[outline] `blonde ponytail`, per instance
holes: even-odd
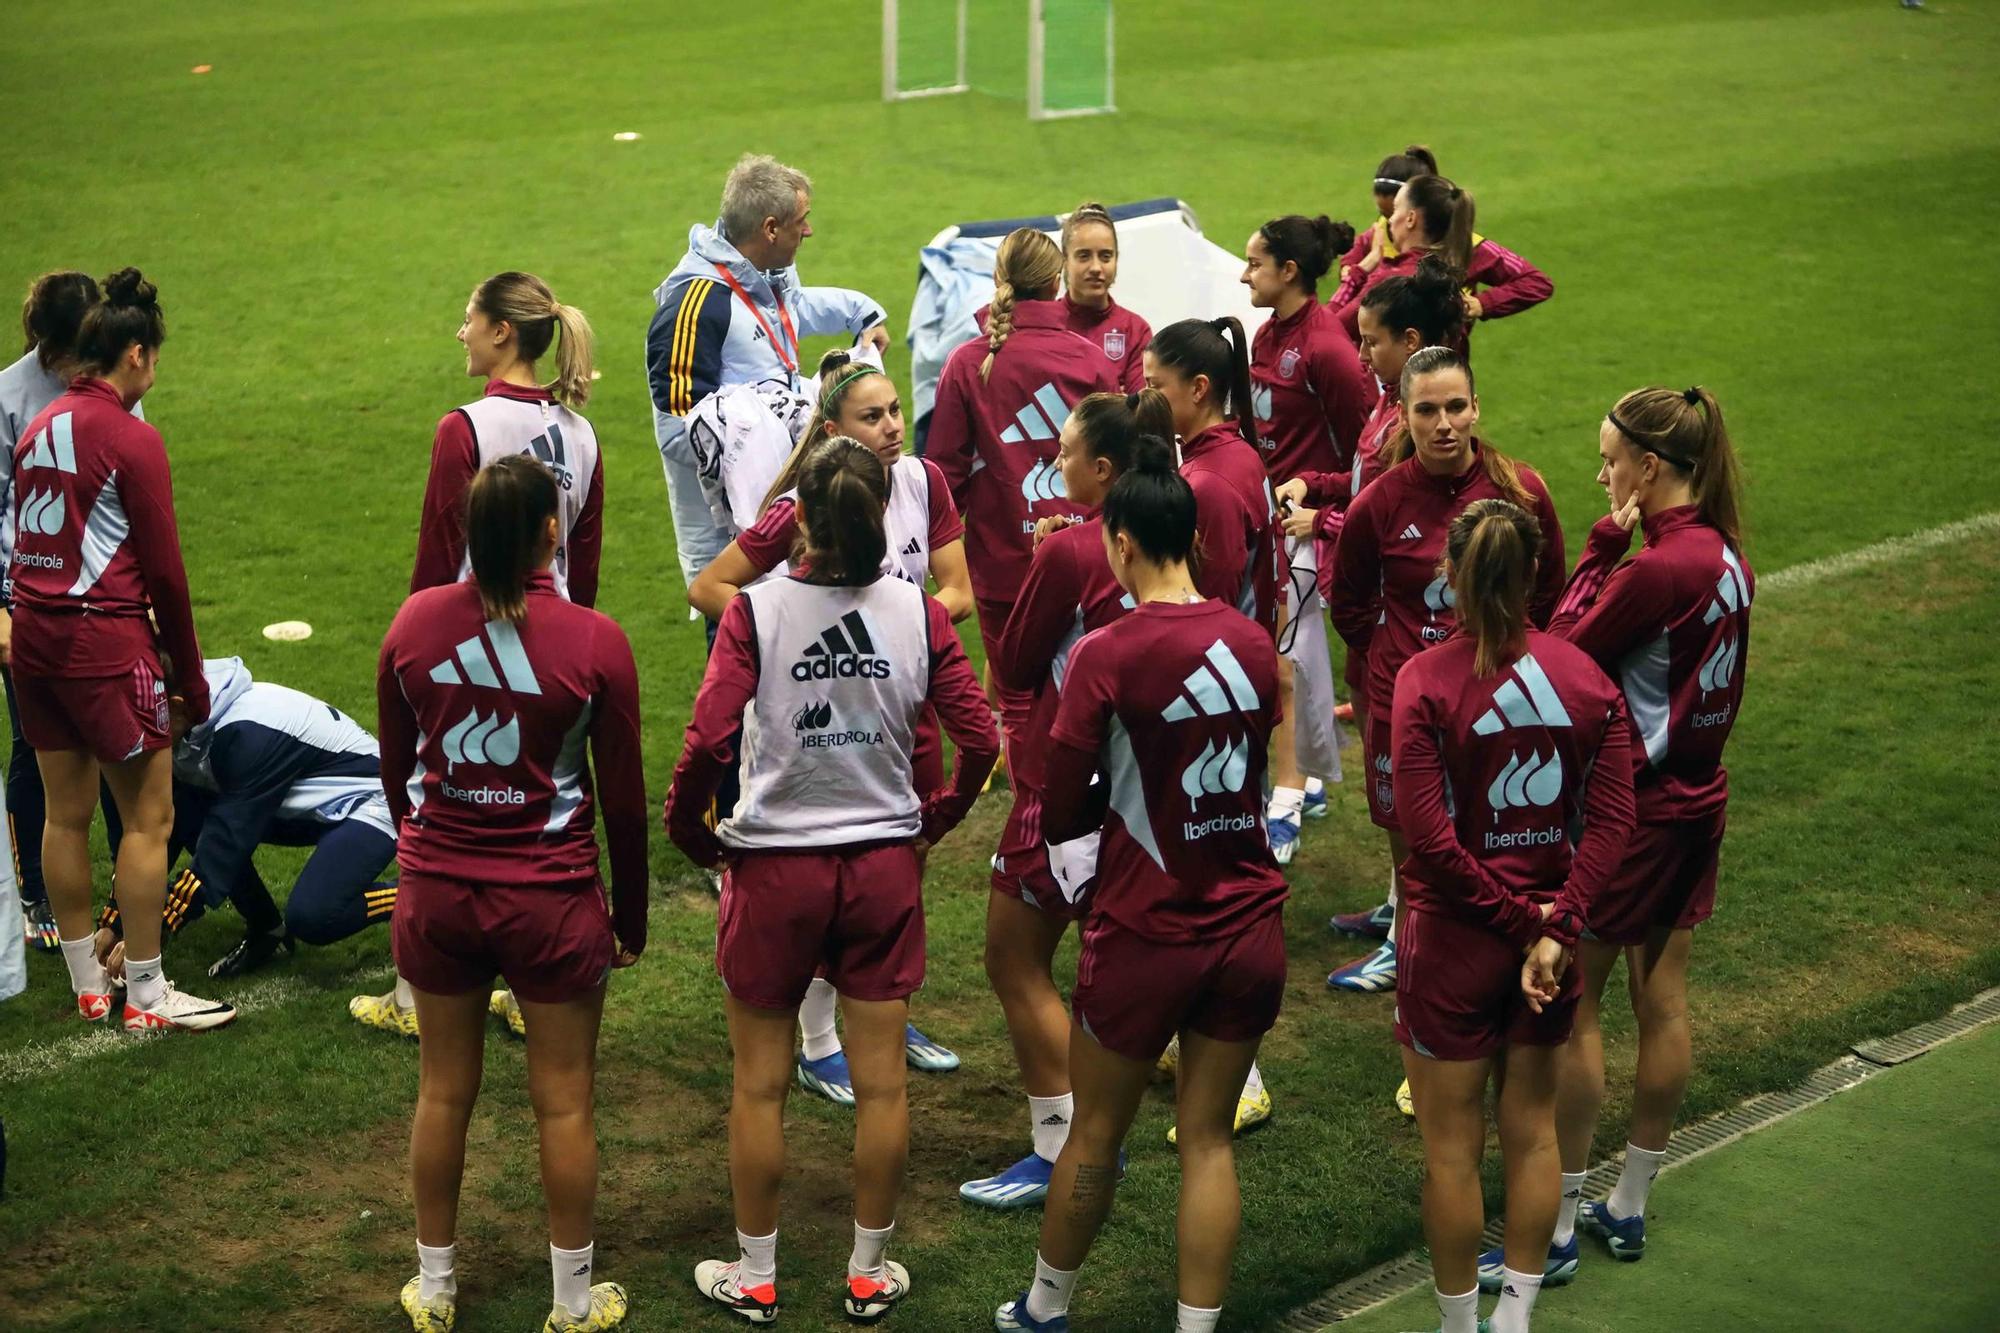
[[[557,352],[557,375],[550,388],[556,400],[576,411],[581,411],[590,397],[593,370],[594,336],[591,326],[581,309],[558,302],[552,302],[552,315],[560,330]]]
[[[514,330],[517,358],[532,365],[540,361],[561,332],[557,377],[548,387],[555,399],[574,410],[581,410],[591,393],[594,335],[582,311],[558,301],[546,283],[534,275],[510,270],[487,279],[474,290],[473,304],[491,320],[507,322]]]
[[[1700,518],[1720,531],[1732,548],[1741,550],[1741,466],[1726,429],[1720,405],[1707,389],[1696,385],[1682,391],[1657,385],[1628,392],[1607,415],[1611,422],[1638,451],[1652,453],[1688,477]]]
[[[1052,299],[1058,288],[1063,270],[1063,251],[1045,234],[1033,228],[1022,227],[1008,234],[999,247],[995,259],[995,294],[988,313],[988,352],[980,367],[980,380],[985,383],[999,351],[1012,333],[1014,306],[1018,299]]]

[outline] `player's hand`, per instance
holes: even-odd
[[[1287,505],[1297,506],[1304,504],[1308,497],[1308,488],[1303,478],[1293,478],[1278,486],[1274,492],[1275,500],[1281,507]]]
[[[1542,922],[1546,923],[1553,916],[1555,909],[1554,901],[1546,901],[1538,904]]]
[[[1637,490],[1622,506],[1614,504],[1610,514],[1613,520],[1629,534],[1638,527],[1642,517]]]
[[[616,949],[612,965],[613,969],[622,969],[631,967],[638,962],[643,950],[632,950],[621,945]]]
[[[1080,521],[1076,516],[1061,515],[1042,517],[1036,521],[1032,538],[1032,546],[1037,548],[1046,538]]]
[[[1352,266],[1346,265],[1342,265],[1339,272],[1340,284],[1344,286],[1350,279],[1355,270]]]
[[[1529,950],[1522,967],[1521,988],[1530,1008],[1536,1014],[1543,1012],[1544,1006],[1555,1002],[1560,992],[1562,979],[1573,961],[1573,951],[1551,937],[1543,936]]]
[[[11,666],[11,641],[12,621],[11,614],[5,607],[0,607],[0,666]]]
[[[1469,293],[1462,293],[1462,300],[1465,313],[1468,319],[1475,322],[1483,318],[1483,307],[1480,301]]]
[[[862,336],[863,340],[873,344],[879,353],[886,354],[890,344],[890,337],[886,322],[876,325],[867,330]]]
[[[1312,536],[1318,510],[1293,506],[1283,509],[1283,526],[1287,537],[1302,538]]]
[[[190,716],[186,698],[180,695],[170,695],[168,703],[169,732],[171,741],[177,744],[186,734],[189,729]]]
[[[126,951],[124,941],[108,928],[101,928],[96,933],[94,939],[95,950],[99,963],[114,980],[124,978]]]
[[[1368,253],[1364,261],[1367,268],[1372,269],[1382,258],[1386,241],[1387,227],[1371,227],[1367,230],[1370,239]]]

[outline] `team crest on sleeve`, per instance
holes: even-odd
[[[1107,357],[1114,361],[1122,360],[1126,352],[1126,337],[1123,330],[1112,330],[1105,333],[1103,337],[1103,349]]]
[[[1301,355],[1298,348],[1288,348],[1281,354],[1277,366],[1277,374],[1279,378],[1289,380],[1295,374]]]

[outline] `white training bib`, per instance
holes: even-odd
[[[925,595],[902,579],[883,577],[864,587],[828,587],[777,577],[745,589],[754,624],[760,678],[742,722],[741,795],[732,816],[718,824],[717,835],[725,845],[742,848],[793,848],[912,838],[920,831],[920,803],[912,775],[914,731],[929,690],[932,651]]]
[[[552,570],[558,592],[568,598],[568,547],[572,531],[583,511],[598,464],[598,443],[590,422],[559,403],[516,399],[495,394],[460,407],[473,429],[479,468],[504,457],[528,453],[548,466],[558,481],[559,544]],[[460,579],[470,574],[469,554],[461,562]]]

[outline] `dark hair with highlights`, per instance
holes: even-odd
[[[34,350],[43,369],[54,373],[74,363],[76,346],[85,316],[101,298],[99,286],[89,275],[73,269],[46,273],[32,281],[22,306],[23,353]]]
[[[805,529],[804,561],[809,567],[808,580],[819,585],[863,586],[879,577],[887,549],[884,512],[888,501],[888,475],[874,452],[851,437],[835,435],[813,446],[801,463],[798,492],[799,513]]]
[[[467,489],[465,526],[469,559],[487,620],[519,624],[526,616],[526,580],[534,570],[540,544],[550,519],[558,513],[558,484],[548,467],[528,454],[506,456],[486,465],[475,475]]]
[[[126,267],[101,280],[102,298],[83,314],[75,344],[76,363],[83,369],[102,374],[113,371],[128,349],[135,344],[150,352],[164,343],[166,329],[156,287],[136,268]]]
[[[1449,525],[1446,547],[1458,626],[1476,641],[1475,674],[1489,676],[1522,651],[1529,622],[1528,602],[1542,540],[1537,522],[1521,507],[1504,499],[1490,498],[1470,503]]]

